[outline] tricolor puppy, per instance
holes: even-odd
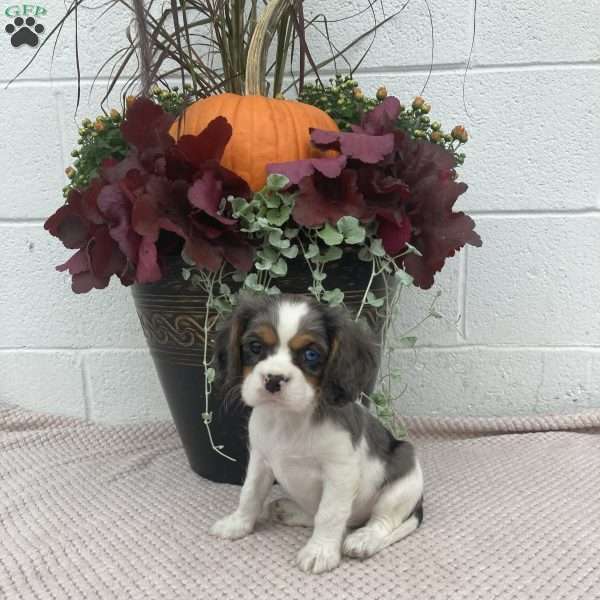
[[[320,573],[337,567],[343,554],[351,557],[366,558],[414,531],[422,521],[423,476],[412,446],[407,441],[398,441],[358,402],[361,392],[371,392],[377,373],[377,345],[372,334],[351,319],[345,311],[319,305],[300,297],[283,295],[275,297],[245,297],[218,338],[216,353],[218,379],[215,391],[225,399],[241,395],[243,402],[253,408],[249,423],[250,459],[237,511],[213,524],[211,534],[229,539],[236,539],[250,534],[262,514],[289,525],[313,527],[312,536],[296,557],[299,567],[305,572]],[[285,491],[286,497],[263,507],[275,479]]]

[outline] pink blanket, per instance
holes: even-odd
[[[338,570],[321,576],[305,576],[294,567],[294,556],[309,535],[308,530],[270,525],[259,528],[254,535],[237,542],[227,542],[207,536],[210,523],[236,506],[239,488],[207,482],[190,471],[173,425],[166,423],[131,426],[104,426],[0,406],[0,599],[195,599],[300,599],[481,600],[504,599],[600,600],[600,411],[570,416],[494,419],[407,419],[407,424],[420,452],[426,477],[425,520],[419,531],[367,561],[345,560]]]

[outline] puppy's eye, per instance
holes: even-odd
[[[252,353],[257,355],[261,353],[263,349],[263,347],[261,343],[257,341],[253,341],[249,343],[249,348]]]
[[[304,359],[309,365],[313,365],[317,363],[320,359],[321,355],[320,355],[319,351],[318,351],[314,349],[306,349],[303,354]]]

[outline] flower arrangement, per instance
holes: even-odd
[[[56,269],[70,273],[76,294],[107,287],[113,276],[126,286],[154,283],[165,277],[165,263],[178,254],[183,260],[178,277],[201,292],[205,301],[201,356],[204,379],[204,409],[201,417],[213,450],[228,460],[236,460],[215,440],[211,430],[214,414],[208,403],[215,374],[212,365],[210,339],[215,327],[236,305],[239,293],[280,294],[290,267],[301,265],[308,275],[307,291],[318,301],[338,306],[347,300],[332,274],[338,264],[349,258],[370,268],[355,311],[356,320],[368,316],[378,322],[389,366],[370,398],[375,412],[397,436],[403,432],[394,410],[392,350],[414,345],[414,337],[393,332],[393,317],[403,288],[414,285],[427,290],[447,260],[465,245],[482,245],[471,218],[453,207],[468,186],[459,180],[457,169],[464,161],[463,147],[469,136],[461,125],[446,133],[430,116],[431,106],[420,96],[405,107],[382,86],[372,98],[366,96],[353,77],[338,75],[327,86],[321,81],[302,85],[297,101],[282,98],[281,64],[275,76],[274,99],[259,99],[270,110],[301,115],[303,125],[294,142],[299,151],[282,157],[271,149],[253,158],[251,181],[236,166],[243,148],[245,165],[248,161],[248,127],[225,116],[225,103],[239,103],[244,96],[229,94],[217,101],[195,80],[179,89],[157,87],[138,97],[128,97],[123,113],[114,109],[97,119],[83,121],[74,165],[67,169],[66,202],[45,222],[45,228],[75,253]],[[263,94],[266,45],[255,37],[246,48],[246,94]],[[275,24],[283,34],[294,21],[285,0],[272,0],[265,10],[262,34]],[[249,58],[257,57],[258,75]],[[302,39],[302,28],[295,32]]]

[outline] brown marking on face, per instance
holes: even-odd
[[[264,324],[257,327],[254,331],[255,334],[260,337],[264,344],[271,347],[276,345],[278,341],[278,337],[277,334],[272,326],[267,324]]]
[[[303,348],[312,344],[319,345],[317,339],[309,333],[299,333],[293,336],[288,344],[292,351],[297,351]]]
[[[251,366],[244,366],[242,371],[243,373],[243,379],[246,379],[251,373],[253,369],[253,367]]]
[[[320,377],[319,377],[315,375],[304,373],[304,376],[306,380],[317,392],[319,391],[320,383]]]

